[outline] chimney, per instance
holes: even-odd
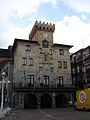
[[[12,46],[10,44],[8,47],[9,52],[10,51],[12,51]]]

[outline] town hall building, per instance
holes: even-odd
[[[15,39],[14,42],[12,52],[13,50],[13,71],[12,90],[12,107],[14,107],[17,109],[22,109],[39,108],[37,107],[43,108],[60,107],[68,105],[68,102],[72,100],[73,90],[71,86],[72,85],[71,76],[71,72],[70,57],[69,50],[72,46],[71,45],[57,44],[53,43],[53,35],[55,28],[55,24],[40,22],[36,21],[29,35],[29,40],[21,39]]]

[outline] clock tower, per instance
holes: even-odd
[[[51,24],[50,22],[50,24],[43,22],[42,24],[40,20],[40,22],[36,21],[29,35],[29,40],[34,41],[38,41],[38,42],[40,45],[40,47],[47,48],[51,48],[53,44],[53,33],[55,29],[55,24]]]

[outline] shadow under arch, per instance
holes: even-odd
[[[26,95],[24,98],[24,109],[28,109],[37,108],[37,98],[35,94],[29,93],[31,94]]]
[[[56,102],[55,103],[57,108],[61,107],[65,107],[67,103],[67,97],[63,94],[60,94],[56,95]]]
[[[41,97],[40,102],[40,108],[51,108],[52,106],[52,98],[50,94],[46,93],[47,94],[43,94]]]

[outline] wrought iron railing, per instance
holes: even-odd
[[[19,89],[38,89],[36,88],[44,89],[42,88],[46,89],[51,88],[49,89],[58,88],[68,88],[69,87],[70,88],[72,86],[64,86],[63,84],[63,86],[59,84],[55,85],[45,85],[41,83],[42,84],[38,83],[36,84],[24,83],[13,83],[12,86],[12,88]]]

